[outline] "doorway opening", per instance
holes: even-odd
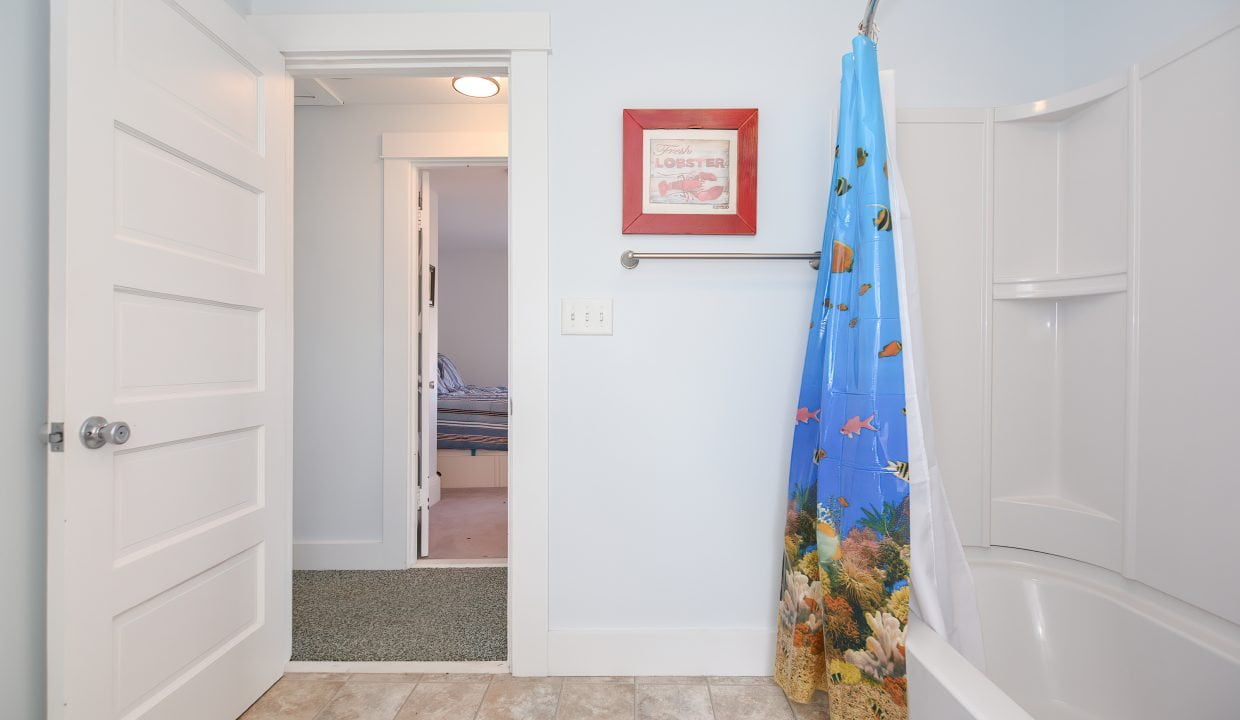
[[[452,89],[452,76],[348,75],[297,78],[295,164],[297,257],[296,426],[294,501],[293,663],[505,663],[507,659],[507,445],[508,287],[507,81],[498,77],[501,93],[490,99],[467,98]]]
[[[430,487],[420,524],[429,529],[427,542],[419,548],[419,555],[441,563],[506,564],[508,541],[508,379],[508,258],[507,223],[508,173],[506,164],[441,167],[421,172],[421,254],[427,258],[428,301],[422,304],[419,341],[434,348],[421,354],[426,361],[435,360],[432,394],[424,394],[421,403],[435,442],[427,451]]]

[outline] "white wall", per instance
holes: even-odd
[[[438,266],[439,350],[452,358],[467,383],[475,385],[507,386],[507,303],[508,281],[507,254],[507,212],[508,174],[507,167],[482,167],[439,168],[429,173],[438,199]]]
[[[778,583],[778,549],[790,446],[789,417],[800,372],[814,274],[801,263],[723,264],[647,263],[635,271],[622,270],[617,259],[623,249],[803,250],[819,247],[830,171],[831,118],[838,90],[839,59],[854,33],[862,5],[783,0],[762,6],[694,2],[669,5],[645,0],[625,3],[525,2],[520,9],[552,9],[551,102],[551,327],[558,328],[559,297],[614,297],[614,337],[551,337],[550,621],[560,648],[597,628],[618,629],[605,640],[695,644],[705,635],[726,634],[754,650],[736,653],[734,668],[760,672],[767,666]],[[620,174],[599,171],[620,158],[620,117],[624,107],[760,107],[759,235],[733,238],[626,237],[620,234]],[[924,3],[894,0],[883,10],[882,64],[901,69],[902,102],[912,105],[980,105],[1021,100],[1058,90],[1062,73],[1062,15],[1057,5],[1017,2]],[[291,3],[256,2],[255,10],[342,9],[359,4],[308,0]],[[372,2],[366,9],[456,10],[454,2]],[[705,11],[714,19],[708,44],[666,29],[696,25]],[[514,9],[510,2],[487,2],[470,9]],[[594,652],[606,655],[612,648],[594,643]],[[298,383],[311,383],[302,367]]]
[[[1071,61],[1065,65],[1065,87],[1069,88],[1088,84],[1126,71],[1129,64],[1143,59],[1153,51],[1176,44],[1188,33],[1217,24],[1219,18],[1228,11],[1240,7],[1240,0],[1190,0],[1133,2],[1129,0],[1074,0],[1065,3],[1066,47],[1071,51]]]
[[[6,225],[0,264],[0,393],[3,409],[0,419],[0,563],[5,570],[5,588],[0,594],[0,693],[4,700],[3,716],[15,718],[35,718],[44,716],[44,649],[46,546],[46,459],[36,431],[46,415],[47,377],[47,291],[48,5],[42,0],[19,0],[7,4],[0,44],[0,64],[20,70],[10,73],[6,85],[7,111],[0,115],[0,211]]]
[[[381,420],[382,416],[382,164],[379,158],[381,133],[403,131],[506,130],[508,110],[502,105],[348,105],[336,107],[298,107],[295,119],[295,282],[296,344],[294,510],[295,543],[355,543],[382,540]]]
[[[467,383],[475,385],[505,386],[507,382],[507,303],[508,281],[507,253],[505,249],[453,249],[441,239],[438,273],[439,351],[452,358]]]
[[[727,264],[645,263],[635,272],[619,268],[621,250],[816,250],[824,217],[839,57],[847,48],[864,4],[775,0],[761,5],[695,1],[670,4],[645,0],[607,4],[552,0],[488,0],[471,4],[470,10],[550,10],[552,15],[551,94],[551,327],[558,327],[558,299],[572,295],[615,298],[615,336],[550,338],[551,388],[550,467],[550,620],[554,653],[618,657],[627,647],[636,657],[716,641],[737,671],[765,672],[769,665],[778,574],[778,545],[790,442],[788,415],[799,375],[814,274],[799,263]],[[1078,62],[1089,38],[1069,33],[1064,2],[887,0],[879,10],[881,66],[897,69],[902,106],[985,106],[1026,101],[1063,91]],[[620,177],[583,162],[583,149],[602,159],[620,159],[620,112],[625,107],[714,107],[760,107],[759,234],[752,238],[627,237],[620,234]],[[253,0],[255,12],[448,11],[460,9],[452,0]],[[1144,36],[1156,42],[1159,17],[1139,12]],[[692,33],[704,16],[712,19],[707,38]],[[1118,65],[1149,49],[1142,44]]]

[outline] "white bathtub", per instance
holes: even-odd
[[[1149,588],[1092,565],[1030,551],[994,548],[968,550],[975,577],[987,656],[987,673],[979,672],[929,628],[914,620],[907,639],[911,720],[1240,720],[1240,627]],[[1235,559],[1220,556],[1221,567]]]

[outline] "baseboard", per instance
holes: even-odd
[[[508,558],[459,559],[449,559],[419,558],[414,567],[423,569],[430,568],[466,568],[489,567],[508,567]]]
[[[763,676],[773,674],[775,630],[771,628],[685,628],[654,629],[558,629],[550,631],[548,639],[549,673],[553,675],[591,676],[598,675],[685,675],[690,676],[719,675]]]
[[[506,661],[289,661],[284,671],[291,673],[467,673],[488,674],[508,672],[510,664]]]

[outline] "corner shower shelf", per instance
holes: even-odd
[[[1052,98],[994,110],[993,274],[996,282],[1028,278],[1033,282],[1083,279],[1122,273],[1127,268],[1129,99],[1126,78],[1120,77]],[[1089,282],[1070,283],[1065,287],[995,288],[1005,297],[1052,297],[1111,292],[1121,278],[1110,278],[1093,287]]]
[[[1123,75],[1118,75],[1087,86],[1075,89],[1054,97],[1023,104],[995,108],[994,118],[996,122],[1037,121],[1058,121],[1070,116],[1126,88],[1128,84],[1128,78]]]
[[[1122,272],[1100,274],[1031,278],[994,281],[993,296],[995,300],[1054,299],[1125,292],[1127,288],[1127,274]]]
[[[1034,103],[994,109],[991,320],[990,542],[1070,557],[1115,570],[1121,565],[1123,511],[1129,298],[1131,124],[1128,79],[1125,75]]]
[[[1073,558],[1116,570],[1121,564],[1120,554],[1122,527],[1118,519],[1088,506],[1059,496],[1019,496],[992,498],[992,522],[1002,527],[1002,531],[994,540],[994,544],[1025,548]]]

